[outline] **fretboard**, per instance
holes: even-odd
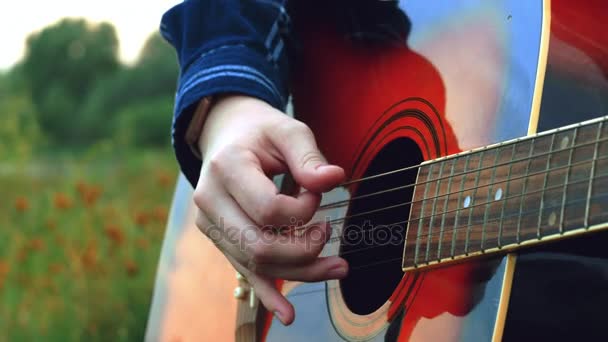
[[[419,268],[473,256],[510,250],[523,246],[608,227],[608,116],[602,118],[521,139],[515,140],[428,162],[419,168],[407,232],[403,261],[403,270]]]

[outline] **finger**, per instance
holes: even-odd
[[[245,266],[249,262],[251,257],[247,250],[247,243],[254,243],[261,240],[261,232],[258,228],[239,207],[232,197],[214,182],[206,178],[201,178],[193,196],[194,201],[199,210],[197,211],[196,224],[198,228],[216,244],[224,253],[232,256]]]
[[[200,180],[194,195],[195,202],[202,212],[197,223],[198,228],[228,254],[232,255],[242,264],[253,271],[258,264],[304,264],[311,263],[320,253],[327,239],[331,233],[331,227],[326,224],[317,224],[302,228],[305,233],[287,235],[277,234],[270,230],[263,231],[246,215],[235,201],[219,185],[208,178]]]
[[[292,232],[288,234],[277,234],[270,230],[261,232],[261,238],[257,241],[248,241],[247,247],[250,258],[247,268],[255,271],[259,266],[266,265],[306,265],[315,261],[322,250],[326,242],[331,235],[331,228],[329,224],[322,223],[308,226],[297,233]]]
[[[196,213],[195,224],[199,229],[223,254],[232,256],[237,260],[245,264],[249,261],[249,256],[245,253],[244,249],[239,246],[238,238],[232,238],[230,234],[224,231],[224,228],[211,222],[206,216],[204,212],[199,209]]]
[[[228,260],[232,263],[236,270],[242,274],[246,278],[250,285],[254,288],[256,295],[260,300],[266,309],[274,314],[284,325],[288,325],[292,323],[295,317],[295,312],[292,305],[275,286],[275,282],[270,278],[256,274],[247,269],[237,262],[232,257],[227,255]]]
[[[256,268],[256,272],[272,278],[310,282],[314,282],[335,279],[341,279],[347,276],[348,272],[348,265],[345,259],[335,256],[330,257],[324,257],[318,258],[310,264],[290,266],[270,264],[260,265]]]
[[[299,224],[303,225],[311,219],[319,205],[322,196],[309,192],[301,193],[296,197],[280,194],[276,186],[265,174],[259,164],[261,162],[254,157],[239,156],[239,154],[249,154],[246,152],[238,152],[226,157],[216,171],[222,182],[226,187],[228,192],[251,219],[260,226],[282,226]],[[228,165],[238,165],[238,167],[228,167]]]
[[[307,126],[300,122],[295,120],[290,120],[284,124],[277,127],[277,129],[270,131],[270,135],[273,145],[277,148],[284,158],[296,182],[306,189],[313,192],[318,193],[329,191],[345,180],[345,174],[343,169],[334,165],[329,165],[317,147],[313,133]]]
[[[194,195],[194,201],[201,210],[202,216],[210,222],[197,221],[197,226],[208,236],[215,235],[212,239],[219,246],[249,269],[254,270],[258,264],[307,264],[312,262],[320,253],[327,239],[331,233],[331,227],[327,224],[316,224],[306,227],[303,234],[293,234],[287,235],[277,234],[270,230],[263,231],[246,215],[235,201],[216,183],[207,177],[200,180]]]

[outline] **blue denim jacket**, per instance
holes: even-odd
[[[283,38],[289,24],[289,18],[285,6],[285,0],[186,0],[165,13],[162,19],[160,29],[162,35],[177,51],[180,68],[180,73],[175,102],[172,135],[172,139],[177,159],[183,172],[193,186],[197,183],[202,161],[194,155],[184,138],[186,131],[199,100],[206,96],[222,93],[239,93],[262,99],[278,109],[284,109],[288,97],[287,80],[287,60]]]

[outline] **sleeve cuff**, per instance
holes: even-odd
[[[193,186],[197,184],[202,163],[201,159],[191,149],[187,133],[195,111],[201,99],[223,93],[238,93],[258,98],[281,110],[286,107],[286,81],[281,79],[278,69],[255,51],[250,49],[243,45],[231,45],[217,48],[203,54],[196,60],[181,74],[175,102],[172,138],[177,159],[184,174]]]

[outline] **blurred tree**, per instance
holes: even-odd
[[[131,137],[126,141],[140,145],[165,145],[169,140],[172,106],[177,80],[178,68],[174,51],[161,37],[158,33],[154,33],[147,40],[135,64],[99,81],[89,95],[82,107],[81,113],[84,123],[81,132],[87,137],[109,136],[114,131],[125,143],[125,136]],[[139,133],[129,134],[125,133],[124,127],[137,129]],[[112,122],[112,126],[107,126],[108,119]],[[153,142],[155,136],[158,142]]]
[[[35,110],[23,78],[21,65],[18,65],[8,72],[0,74],[0,116],[2,123],[0,126],[0,160],[7,159],[14,161],[20,160],[24,161],[31,157],[34,145],[40,143],[40,133],[35,116]]]
[[[164,96],[151,98],[146,100],[137,102],[125,107],[118,112],[116,123],[117,128],[115,137],[118,142],[126,146],[149,147],[165,147],[170,146],[170,138],[171,116],[173,105],[173,96]]]
[[[171,95],[175,94],[178,71],[177,59],[173,48],[161,37],[159,33],[154,33],[148,39],[144,45],[134,69],[135,78],[137,82],[143,83],[138,89],[139,94],[142,96]]]
[[[86,116],[96,116],[99,111],[114,112],[124,107],[142,100],[167,95],[173,96],[175,92],[178,69],[174,52],[158,33],[154,33],[146,42],[135,65],[98,82],[84,106],[83,110]]]
[[[23,63],[23,73],[28,83],[41,128],[53,141],[61,143],[75,143],[83,136],[80,131],[83,118],[79,112],[79,108],[87,97],[97,80],[115,72],[119,69],[118,52],[118,41],[114,27],[106,23],[93,25],[82,19],[65,19],[30,36],[27,41],[26,54]]]

